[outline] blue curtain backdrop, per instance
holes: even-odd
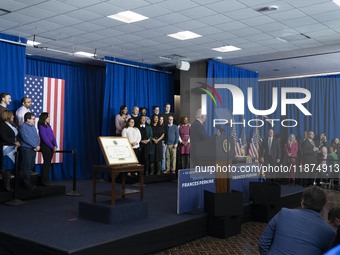
[[[234,121],[238,122],[242,122],[243,118],[247,122],[248,120],[257,118],[248,110],[247,101],[247,87],[253,87],[253,104],[256,109],[259,109],[258,94],[258,73],[233,66],[213,60],[209,60],[208,63],[207,81],[210,86],[217,84],[229,84],[237,86],[243,91],[244,97],[244,107],[245,111],[244,116],[238,115],[232,115],[233,109],[233,100],[231,92],[227,89],[215,89],[220,94],[222,101],[222,106],[219,105],[215,106],[210,97],[207,97],[207,113],[206,128],[211,135],[217,131],[213,127],[213,119],[226,119],[229,121],[234,118]],[[248,139],[251,131],[247,124],[243,130],[243,125],[237,124],[236,129],[238,139],[244,131]],[[227,129],[229,134],[231,133],[232,129],[229,124],[223,128]],[[255,125],[255,122],[250,124]]]
[[[64,149],[67,150],[77,149],[77,177],[80,179],[87,179],[92,177],[92,165],[100,163],[100,151],[97,138],[100,135],[103,111],[103,97],[105,81],[105,68],[95,66],[85,65],[39,57],[34,57],[28,56],[26,60],[26,74],[63,79],[65,80],[65,107],[64,120],[65,124],[64,129]],[[57,180],[64,179],[70,179],[72,176],[72,155],[64,154],[64,163],[56,165],[54,173]]]
[[[160,112],[163,112],[163,105],[168,102],[173,106],[173,82],[171,74],[164,73],[148,70],[148,68],[158,68],[154,66],[144,64],[106,57],[107,60],[123,62],[123,63],[140,66],[138,67],[134,67],[121,65],[108,62],[106,64],[106,79],[103,110],[103,122],[102,135],[115,135],[114,118],[119,112],[120,105],[127,105],[130,115],[133,106],[146,107],[147,109],[147,115],[150,116],[152,112],[152,108],[155,104],[160,106]],[[169,69],[162,69],[162,70],[171,72]]]
[[[26,47],[1,41],[0,42],[0,93],[7,92],[11,94],[12,99],[12,103],[8,108],[11,110],[17,109],[20,105],[20,100],[23,96],[24,84],[24,79],[25,59]],[[0,38],[6,40],[17,42],[26,43],[26,39],[0,33]]]
[[[264,81],[259,83],[261,97],[267,100],[261,100],[261,106],[267,110],[271,105],[272,99],[272,87],[278,87],[278,110],[271,115],[270,118],[281,119],[295,119],[299,124],[295,127],[284,128],[277,124],[275,131],[280,133],[282,139],[286,140],[290,133],[294,133],[298,137],[303,137],[304,131],[307,130],[313,130],[316,135],[324,131],[326,134],[329,141],[336,137],[340,136],[340,124],[338,116],[340,109],[340,103],[339,99],[340,91],[340,75],[332,75],[326,76],[282,80]],[[281,116],[281,99],[281,87],[296,87],[308,89],[311,94],[311,100],[307,103],[303,104],[308,111],[313,115],[311,116],[305,116],[295,105],[288,105],[287,110],[287,116]],[[291,93],[286,96],[289,98],[303,98],[304,94]],[[291,125],[294,123],[286,123]]]

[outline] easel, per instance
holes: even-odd
[[[117,196],[121,196],[123,199],[127,195],[133,194],[140,193],[140,200],[143,201],[144,195],[144,166],[140,164],[125,164],[127,165],[107,166],[103,165],[99,165],[93,166],[93,192],[92,201],[96,203],[96,196],[98,195],[111,196],[111,205],[115,205],[115,200]],[[98,172],[100,173],[104,172],[104,171],[111,175],[111,192],[97,192],[96,186],[97,184],[97,179],[96,177]],[[126,174],[129,172],[135,172],[139,173],[139,179],[140,189],[126,189]],[[122,172],[122,185],[120,191],[116,192],[116,177]]]
[[[111,196],[111,205],[115,205],[116,196],[121,196],[123,199],[127,195],[138,193],[140,193],[140,200],[142,201],[144,197],[144,165],[139,164],[134,151],[129,141],[126,137],[97,137],[107,165],[99,165],[93,166],[93,194],[92,198],[93,202],[96,202],[96,195],[102,195]],[[106,172],[111,176],[111,192],[97,192],[97,175],[98,171],[99,173]],[[137,189],[126,189],[126,174],[130,172],[137,172],[139,176],[139,182],[140,186],[139,190]],[[122,187],[120,191],[116,192],[116,186],[115,182],[117,177],[121,172],[122,176]]]

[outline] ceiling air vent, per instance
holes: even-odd
[[[302,33],[299,34],[286,35],[276,38],[279,40],[286,42],[292,42],[301,40],[310,39],[312,38],[310,37],[309,36]]]
[[[267,6],[257,9],[255,10],[259,12],[263,12],[276,11],[278,8],[278,6]]]
[[[172,55],[159,56],[160,59],[172,61],[173,60],[178,61],[176,60],[184,59],[187,57],[175,54],[170,54]]]

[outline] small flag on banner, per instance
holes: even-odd
[[[48,112],[50,117],[50,124],[56,138],[58,146],[58,150],[63,150],[64,121],[64,104],[65,80],[52,78],[26,75],[25,77],[24,92],[24,96],[31,98],[32,102],[32,106],[30,110],[36,115],[36,124],[39,117],[42,112]],[[53,158],[52,163],[62,163],[62,153],[56,153]],[[43,161],[41,153],[37,153],[36,164],[42,164]]]
[[[260,136],[258,127],[256,127],[253,133],[250,144],[249,153],[250,154],[252,158],[258,159],[259,155],[259,150]],[[257,125],[257,123],[255,124]]]

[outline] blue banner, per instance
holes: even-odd
[[[204,208],[204,190],[209,190],[207,191],[215,192],[216,187],[215,180],[215,176],[211,174],[211,177],[203,178],[196,178],[191,176],[191,173],[195,171],[192,169],[187,169],[183,170],[178,170],[178,181],[177,204],[177,213],[180,214],[190,212],[195,210]]]
[[[204,208],[204,190],[212,192],[216,192],[215,174],[205,173],[197,174],[194,169],[187,169],[183,170],[178,170],[178,181],[177,204],[177,213],[179,214],[191,212],[200,209]],[[231,189],[234,190],[243,192],[243,199],[244,203],[249,203],[249,182],[258,182],[258,163],[250,163],[248,164],[234,164],[233,167],[234,171],[232,173],[231,185]],[[250,169],[252,170],[250,173]]]

